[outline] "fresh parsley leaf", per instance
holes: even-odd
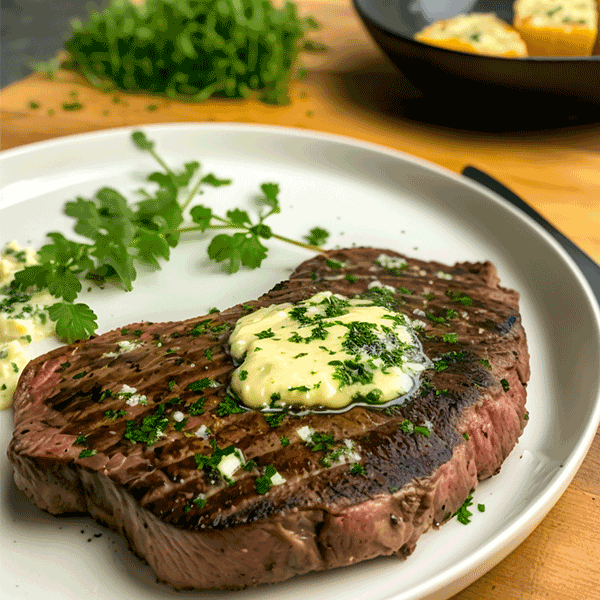
[[[265,196],[259,200],[270,207],[272,213],[279,213],[280,209],[278,197],[280,190],[278,184],[274,183],[263,183],[260,188]]]
[[[138,148],[142,150],[152,150],[154,147],[154,142],[150,141],[142,131],[136,131],[132,133],[132,139]]]
[[[47,287],[49,292],[55,297],[64,299],[67,302],[73,302],[77,297],[82,288],[81,283],[77,277],[68,267],[62,266],[57,266],[51,277],[47,277]]]
[[[243,226],[247,224],[250,226],[251,222],[247,212],[236,208],[232,210],[228,210],[226,214],[230,221],[235,225],[239,226]]]
[[[228,261],[227,272],[232,273],[238,272],[241,266],[245,266],[253,269],[261,266],[262,262],[267,257],[267,249],[259,240],[255,234],[238,233],[233,235],[223,234],[219,234],[213,238],[207,250],[210,258],[218,262]]]
[[[195,205],[190,211],[190,215],[194,223],[199,225],[201,231],[204,231],[209,227],[213,214],[211,209],[202,205]]]
[[[97,315],[86,305],[81,303],[75,304],[60,302],[52,305],[48,307],[48,313],[51,320],[56,321],[56,333],[70,343],[77,340],[86,339],[97,330]]]
[[[214,174],[210,173],[202,178],[201,182],[205,184],[209,185],[213,187],[220,187],[226,185],[230,185],[232,181],[231,179],[223,179],[217,178]]]
[[[308,243],[314,246],[322,246],[326,244],[330,234],[328,231],[320,227],[315,227],[309,231],[309,235],[303,237]]]

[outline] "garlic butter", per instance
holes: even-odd
[[[323,292],[296,304],[286,303],[263,308],[238,320],[229,340],[231,355],[240,363],[232,375],[231,386],[243,403],[252,408],[279,407],[290,405],[341,409],[353,403],[383,404],[412,392],[418,384],[419,373],[432,364],[423,352],[409,319],[402,314],[377,305],[371,301],[358,298],[351,299],[329,292]]]

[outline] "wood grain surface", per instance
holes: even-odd
[[[373,142],[419,156],[456,172],[471,164],[498,179],[522,197],[595,260],[600,263],[600,124],[542,131],[490,133],[433,125],[406,118],[402,104],[420,94],[389,64],[366,33],[348,0],[300,0],[301,13],[314,15],[323,25],[314,38],[326,43],[330,51],[303,59],[310,73],[307,79],[293,83],[290,105],[272,107],[253,100],[213,100],[193,105],[155,97],[98,92],[72,73],[60,71],[53,81],[36,74],[5,88],[0,94],[0,126],[2,150],[55,137],[122,126],[164,122],[236,122],[269,124],[329,132]],[[600,600],[600,436],[598,432],[589,453],[566,492],[534,532],[502,562],[454,597],[458,600],[500,599],[539,600]],[[84,108],[68,111],[62,107],[76,99]],[[31,109],[30,102],[38,103],[39,107]]]

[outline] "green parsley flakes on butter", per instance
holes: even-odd
[[[46,307],[54,303],[55,299],[47,292],[27,293],[17,290],[10,285],[16,273],[25,267],[38,264],[35,250],[31,248],[22,248],[14,242],[8,243],[0,256],[0,409],[8,408],[12,403],[12,398],[20,372],[29,359],[25,349],[28,344],[50,336],[54,333],[54,323],[49,319]]]
[[[376,305],[371,301],[358,298],[351,299],[329,292],[323,292],[296,304],[286,303],[263,308],[238,320],[229,341],[232,356],[239,364],[232,377],[231,386],[243,403],[252,408],[281,408],[289,405],[341,409],[355,402],[380,405],[409,394],[417,387],[420,373],[431,364],[423,352],[409,319],[402,314]]]

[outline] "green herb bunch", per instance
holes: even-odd
[[[182,235],[191,232],[218,231],[207,248],[208,258],[224,264],[227,273],[235,273],[242,267],[259,268],[269,252],[263,241],[274,238],[315,251],[322,251],[318,246],[297,241],[275,234],[264,222],[267,217],[280,212],[278,184],[262,183],[257,214],[250,216],[248,212],[239,208],[228,210],[224,216],[216,214],[209,207],[199,204],[190,206],[194,198],[207,187],[217,188],[231,183],[230,179],[221,179],[210,173],[202,173],[200,162],[186,162],[180,170],[170,168],[155,149],[155,144],[140,130],[132,134],[133,141],[139,149],[150,154],[163,169],[147,175],[147,180],[154,188],[137,190],[142,200],[131,203],[116,189],[106,187],[99,190],[91,199],[79,197],[65,204],[65,213],[75,220],[74,231],[88,242],[72,241],[59,232],[48,232],[49,242],[38,251],[39,263],[16,272],[9,293],[15,300],[30,289],[46,290],[59,301],[48,307],[49,318],[56,322],[56,334],[70,342],[86,338],[97,330],[97,317],[88,305],[74,302],[81,291],[83,277],[101,284],[113,282],[130,291],[137,276],[137,267],[140,263],[156,269],[161,268],[163,260],[169,260],[172,249],[178,245]],[[327,238],[319,234],[316,242],[323,243]],[[225,229],[234,229],[236,233],[221,233]],[[306,238],[310,241],[314,234],[313,229]]]
[[[72,36],[64,45],[70,56],[64,66],[81,72],[93,86],[103,89],[117,88],[125,91],[164,94],[171,98],[193,102],[204,100],[214,95],[246,98],[256,92],[264,102],[279,104],[288,102],[287,90],[292,69],[301,50],[313,51],[322,49],[319,45],[304,39],[307,31],[318,26],[313,18],[299,18],[294,3],[288,2],[280,8],[274,7],[270,0],[147,0],[138,7],[125,0],[113,0],[105,10],[91,12],[87,24],[77,19],[71,20]]]

